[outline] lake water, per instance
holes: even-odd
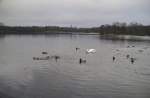
[[[14,35],[0,36],[0,98],[150,98],[150,37],[126,36],[111,36],[89,35],[61,35],[56,35],[21,35]],[[33,60],[33,57],[37,57],[42,58],[48,56],[56,56],[54,55],[60,56],[60,59],[56,60],[52,58],[45,60]],[[96,53],[90,54],[86,54],[86,50],[91,48],[96,49]],[[87,61],[80,64],[78,60],[81,58]],[[133,65],[129,58],[135,58]],[[49,53],[47,54],[42,54],[43,50]],[[131,56],[128,58],[125,56],[129,54]],[[113,55],[116,58],[113,62]],[[76,47],[81,48],[76,51]]]

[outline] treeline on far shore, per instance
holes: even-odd
[[[142,35],[140,36],[146,35],[150,36],[150,25],[144,25],[134,22],[136,23],[125,24],[127,23],[114,22],[116,23],[114,23],[110,25],[109,24],[98,26],[100,27],[83,28],[71,27],[73,26],[69,27],[65,27],[53,26],[10,26],[0,25],[0,33],[1,35],[10,34],[58,34],[56,33],[72,34],[73,31],[74,35],[76,33],[78,34],[83,33],[87,34],[91,33],[102,34],[111,34],[128,35]]]

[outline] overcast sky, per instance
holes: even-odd
[[[69,26],[71,25],[79,27],[99,26],[102,24],[110,24],[117,21],[122,22],[127,22],[127,23],[131,22],[135,22],[135,21],[143,24],[148,25],[150,24],[150,0],[0,0],[0,22],[2,22],[6,24],[7,25],[50,25],[65,26]]]

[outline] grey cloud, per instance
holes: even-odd
[[[81,26],[94,26],[109,23],[111,23],[115,21],[123,21],[128,22],[135,21],[140,22],[144,24],[150,24],[148,17],[150,17],[149,4],[149,0],[10,0],[3,0],[3,2],[1,2],[0,9],[0,21],[1,21],[9,25],[57,25],[68,26],[72,24],[72,25]]]

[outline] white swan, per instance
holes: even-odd
[[[95,53],[96,51],[96,49],[86,49],[86,53]]]

